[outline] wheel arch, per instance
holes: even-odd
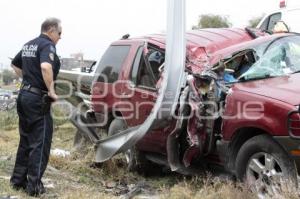
[[[230,142],[228,146],[228,159],[227,166],[230,172],[235,170],[235,161],[238,153],[242,146],[250,139],[255,136],[264,134],[269,135],[270,135],[270,133],[262,129],[255,127],[244,127],[235,131]]]

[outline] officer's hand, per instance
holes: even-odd
[[[48,92],[48,96],[52,98],[54,100],[52,101],[57,101],[58,100],[58,96],[54,93],[50,92]]]

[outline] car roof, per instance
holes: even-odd
[[[187,45],[188,49],[196,48],[200,48],[198,47],[204,48],[207,54],[211,54],[219,50],[235,44],[236,44],[254,39],[247,33],[246,30],[238,28],[210,28],[206,29],[202,29],[189,31],[186,33]],[[115,41],[111,45],[127,44],[134,41],[143,41],[152,43],[162,48],[165,48],[165,42],[166,34],[152,34],[144,36]]]
[[[200,47],[205,48],[206,52],[210,54],[220,49],[222,49],[235,44],[250,40],[252,39],[250,35],[243,29],[235,28],[211,28],[207,29],[203,29],[188,31],[186,34],[187,43],[187,47]],[[145,37],[147,39],[158,42],[165,45],[165,39],[166,35],[164,34],[153,34]]]

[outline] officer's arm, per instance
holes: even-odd
[[[11,65],[11,66],[14,70],[17,75],[17,76],[22,78],[23,77],[22,70],[23,69],[21,69],[16,66],[12,64]]]
[[[57,100],[57,95],[55,93],[53,77],[53,73],[52,66],[51,64],[47,62],[43,62],[42,64],[41,62],[41,68],[43,79],[45,83],[49,93],[49,96],[53,98],[55,100]]]
[[[22,69],[22,56],[21,58],[22,51],[20,51],[14,58],[11,63],[11,67],[13,68],[15,72],[18,76],[18,77],[22,77],[23,76]]]
[[[41,48],[40,55],[41,70],[43,78],[44,81],[48,90],[48,93],[51,98],[53,98],[53,100],[57,100],[58,98],[55,92],[54,86],[53,71],[52,67],[55,67],[53,66],[54,62],[54,58],[55,48],[52,44],[47,44]]]

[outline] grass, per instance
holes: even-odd
[[[97,166],[94,162],[94,152],[93,145],[84,151],[78,152],[73,151],[70,156],[64,157],[50,156],[48,167],[43,178],[44,183],[49,186],[46,193],[41,198],[49,198],[76,199],[80,198],[99,199],[107,198],[111,199],[118,198],[128,192],[129,188],[141,182],[145,182],[145,187],[141,190],[141,194],[133,198],[145,198],[180,199],[188,199],[192,198],[199,199],[241,199],[253,199],[257,197],[241,184],[208,175],[195,177],[187,177],[174,173],[145,177],[139,175],[135,173],[128,173],[118,157]],[[2,123],[4,128],[0,132],[0,198],[3,196],[16,196],[23,199],[31,198],[26,195],[23,191],[15,191],[9,185],[9,178],[14,164],[19,138],[16,124],[17,120],[8,119],[9,123]],[[55,129],[53,138],[52,149],[57,148],[69,151],[72,151],[73,138],[76,130],[69,122],[60,122]],[[288,193],[281,198],[299,198],[295,193]],[[17,118],[14,113],[8,117],[13,118]],[[9,114],[0,113],[4,116]]]
[[[216,199],[214,198],[223,199],[241,199],[239,198],[247,199],[251,199],[258,198],[254,194],[250,193],[244,186],[225,180],[221,180],[215,177],[213,178],[209,177],[204,178],[200,178],[196,177],[188,181],[184,180],[184,181],[177,184],[170,188],[162,198],[186,199],[190,198],[201,199]]]
[[[18,118],[17,114],[16,109],[12,109],[14,110],[4,111],[0,111],[0,132],[15,129],[18,127]]]

